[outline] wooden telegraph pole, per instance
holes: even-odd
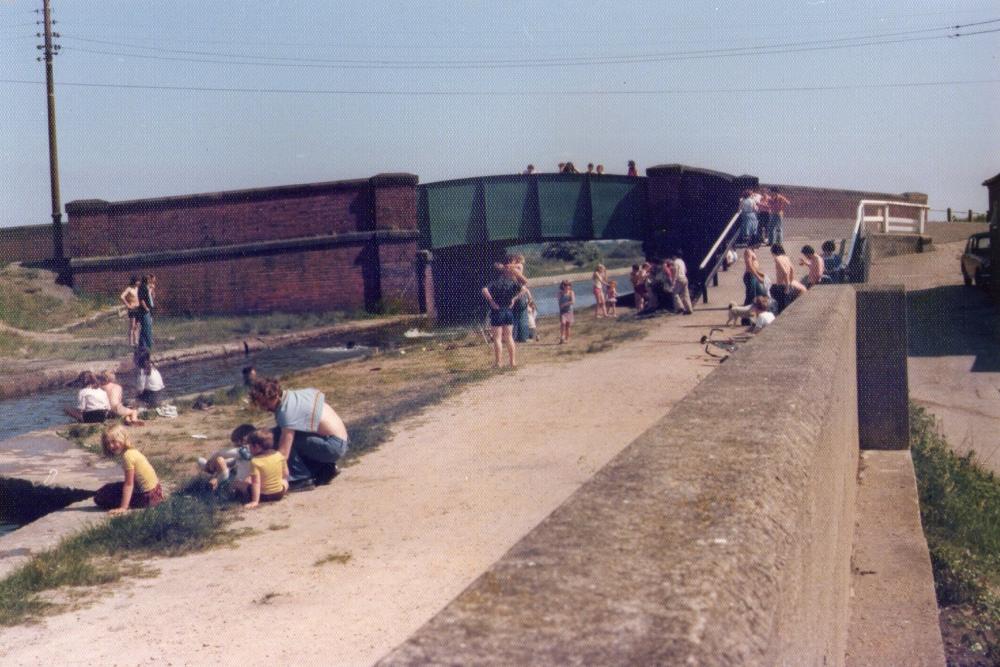
[[[53,228],[53,261],[61,278],[65,278],[65,262],[62,233],[62,220],[58,165],[54,86],[53,75],[53,58],[60,46],[53,46],[53,37],[50,0],[43,0],[44,44],[44,56],[47,90],[48,131],[49,147],[51,199]]]

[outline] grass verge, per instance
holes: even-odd
[[[51,592],[64,587],[92,587],[114,582],[135,571],[135,559],[150,556],[178,556],[227,542],[233,537],[222,529],[230,517],[212,496],[180,491],[174,494],[159,506],[108,520],[65,539],[54,548],[36,555],[30,561],[0,582],[0,625],[7,626],[19,624],[68,606],[68,602],[58,600]]]
[[[274,416],[249,408],[241,385],[177,402],[180,415],[177,419],[154,419],[130,432],[137,448],[145,454],[163,481],[183,486],[158,507],[113,519],[70,538],[51,551],[39,555],[0,584],[0,625],[11,625],[66,608],[54,590],[63,587],[96,586],[119,580],[143,556],[177,556],[234,539],[231,532],[223,530],[230,514],[209,495],[204,480],[182,481],[193,471],[195,458],[226,445],[231,428],[244,421],[270,427]],[[352,442],[348,463],[390,439],[395,424],[447,398],[470,384],[507,372],[490,369],[491,352],[476,331],[459,338],[417,340],[399,338],[398,346],[374,357],[332,364],[283,378],[290,387],[314,386],[325,392],[327,399],[346,419]],[[630,318],[612,321],[581,317],[570,344],[558,346],[558,319],[542,318],[538,323],[544,342],[519,345],[519,359],[526,364],[569,361],[612,348],[616,344],[645,335],[646,323]],[[59,434],[98,454],[100,425],[74,424]],[[335,552],[315,564],[346,563],[351,555]],[[268,531],[287,529],[285,524],[268,524]],[[197,400],[205,409],[193,409]],[[221,384],[236,378],[219,378]],[[265,605],[273,595],[259,601]]]
[[[933,416],[918,406],[911,406],[910,422],[912,454],[918,482],[922,520],[933,566],[938,603],[941,610],[941,627],[949,663],[959,665],[1000,665],[1000,478],[977,463],[974,452],[961,456],[954,453],[940,432]]]

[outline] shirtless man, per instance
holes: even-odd
[[[279,382],[273,379],[261,379],[253,381],[249,394],[251,402],[261,409],[274,413],[280,434],[277,439],[277,450],[286,458],[289,468],[289,480],[292,487],[306,485],[311,481],[318,485],[328,484],[339,472],[335,463],[345,455],[348,449],[348,434],[343,421],[331,406],[327,404],[323,393],[313,388],[294,390],[283,390]]]
[[[139,301],[138,292],[140,281],[138,277],[132,276],[128,287],[126,287],[120,295],[120,300],[125,306],[129,321],[129,331],[128,336],[129,344],[134,347],[138,344],[139,331],[142,312]]]
[[[801,250],[803,257],[800,259],[799,264],[807,267],[807,273],[805,285],[810,288],[820,283],[824,274],[825,269],[823,258],[815,253],[815,249],[809,245],[804,245]]]
[[[774,257],[775,269],[775,283],[771,289],[771,296],[775,299],[778,315],[800,295],[806,291],[806,287],[794,278],[794,269],[781,243],[776,243],[771,246],[771,252]]]
[[[123,404],[123,389],[121,385],[116,382],[116,377],[113,371],[109,370],[98,374],[97,379],[100,384],[100,388],[104,390],[108,397],[110,405],[110,412],[122,417],[125,425],[144,425],[143,421],[139,419],[139,414],[137,410],[129,408]]]

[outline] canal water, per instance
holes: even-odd
[[[376,347],[392,347],[405,341],[402,329],[396,328],[388,331],[361,332],[311,340],[306,345],[253,352],[248,356],[239,355],[223,358],[168,366],[162,369],[167,396],[180,396],[209,391],[241,382],[241,368],[253,364],[261,375],[276,376],[365,355]],[[0,401],[0,441],[32,431],[63,426],[69,422],[62,410],[64,406],[75,405],[77,389],[63,388]],[[558,285],[546,285],[531,288],[541,317],[558,314]],[[594,305],[591,280],[573,282],[578,312]],[[135,373],[122,373],[119,378],[127,396],[134,394]],[[432,332],[440,339],[462,335],[468,330],[451,328]],[[630,293],[631,287],[626,276],[619,280],[620,294]],[[95,370],[101,369],[101,362],[95,362]]]

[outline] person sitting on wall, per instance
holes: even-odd
[[[824,263],[824,274],[832,282],[842,282],[843,276],[842,257],[836,253],[836,243],[832,240],[823,241],[821,248],[821,256]]]
[[[100,383],[92,371],[83,371],[72,384],[78,386],[82,386],[78,393],[77,407],[68,406],[64,407],[64,412],[71,417],[79,422],[86,423],[102,423],[108,418],[111,408],[111,404],[107,393],[100,387]]]
[[[277,449],[287,460],[289,468],[289,481],[292,488],[307,486],[312,483],[319,485],[328,484],[339,472],[336,463],[348,452],[348,434],[345,424],[333,408],[325,402],[325,394],[314,388],[284,390],[278,380],[265,378],[254,381],[250,389],[249,396],[251,403],[263,410],[274,413],[277,426],[280,431],[277,438]]]
[[[824,260],[820,256],[816,254],[815,249],[810,245],[806,245],[801,248],[802,256],[799,262],[800,266],[807,266],[807,274],[804,283],[808,289],[821,283],[825,272],[824,265]]]
[[[775,270],[775,284],[771,286],[770,295],[777,303],[777,314],[779,314],[801,294],[807,291],[806,287],[794,277],[794,269],[781,243],[776,243],[771,246],[771,252],[774,258]]]

